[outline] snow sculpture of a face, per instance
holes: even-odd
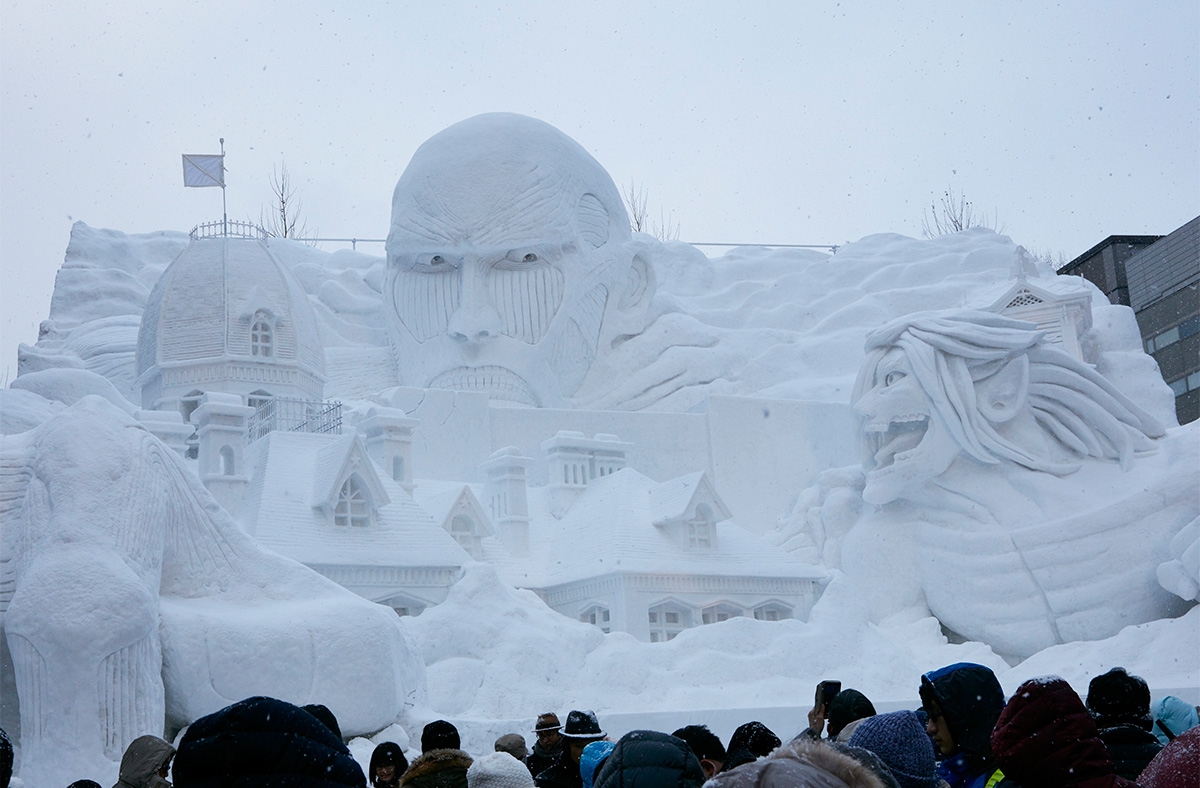
[[[535,406],[560,406],[576,391],[595,358],[621,333],[638,330],[653,291],[651,270],[631,252],[631,229],[621,199],[609,175],[581,146],[546,123],[518,115],[490,114],[465,120],[437,134],[420,147],[396,185],[388,242],[388,328],[400,382],[409,386],[488,392],[492,397]]]
[[[854,387],[853,404],[861,421],[860,448],[866,479],[863,499],[879,505],[909,496],[947,471],[961,457],[987,466],[1010,462],[1032,470],[1062,475],[1075,471],[1084,457],[1115,459],[1127,466],[1136,451],[1151,447],[1148,438],[1163,435],[1163,428],[1087,365],[1045,341],[1035,325],[985,312],[962,310],[908,315],[879,328],[867,337],[867,356]]]

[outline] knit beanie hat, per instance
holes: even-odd
[[[860,747],[876,754],[890,770],[898,783],[904,788],[935,788],[938,784],[934,751],[929,738],[915,713],[907,710],[872,716],[860,722],[847,743],[853,747]]]
[[[506,752],[494,752],[476,759],[467,770],[467,788],[533,788],[534,784],[533,777],[525,766]]]
[[[460,749],[461,743],[459,733],[453,724],[444,720],[437,720],[426,725],[423,730],[421,738],[422,753],[437,749]]]
[[[580,757],[580,772],[584,788],[592,788],[595,776],[600,765],[608,758],[615,746],[614,742],[603,740],[589,743],[583,750]]]
[[[1089,685],[1086,705],[1097,725],[1101,729],[1123,725],[1132,725],[1150,731],[1154,722],[1150,711],[1151,696],[1146,682],[1140,677],[1128,674],[1124,668],[1117,667],[1092,679]]]

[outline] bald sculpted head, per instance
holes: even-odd
[[[462,121],[433,136],[418,149],[395,188],[388,242],[388,332],[402,385],[486,392],[494,398],[538,406],[562,406],[577,391],[593,361],[616,336],[643,317],[654,289],[650,269],[634,255],[629,220],[611,177],[579,144],[544,122],[513,114],[488,114]]]

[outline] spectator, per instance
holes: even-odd
[[[917,715],[911,711],[899,711],[891,713],[863,718],[847,741],[848,746],[866,749],[878,756],[902,788],[936,788],[941,781],[936,775],[936,761],[933,746]]]
[[[1165,747],[1155,757],[1143,771],[1137,782],[1139,788],[1196,788],[1200,783],[1200,727],[1193,727],[1177,736]]]
[[[561,735],[565,740],[563,751],[555,760],[549,768],[534,776],[536,785],[540,788],[582,788],[582,780],[580,772],[580,757],[587,744],[606,738],[593,711],[572,710],[569,714]]]
[[[768,755],[781,745],[781,740],[772,731],[759,721],[752,721],[738,727],[731,737],[727,753],[727,759],[722,770],[724,772],[730,771],[738,766]]]
[[[993,672],[985,666],[971,663],[956,663],[922,675],[919,693],[928,718],[926,729],[944,758],[938,767],[937,774],[953,788],[1013,788],[1013,782],[1004,780],[993,782],[997,770],[992,762],[991,733],[1004,706],[1003,691]]]
[[[4,730],[0,727],[0,788],[8,788],[10,783],[12,774],[14,757],[14,752],[12,744],[8,736]]]
[[[173,771],[176,788],[214,788],[218,786],[268,784],[280,788],[303,785],[307,788],[363,788],[365,776],[345,745],[326,725],[301,708],[277,699],[259,696],[246,699],[197,720],[190,725],[180,741]]]
[[[528,754],[527,746],[524,737],[517,733],[510,733],[502,736],[497,739],[494,744],[494,751],[499,752],[506,752],[518,761],[524,762]]]
[[[634,730],[621,737],[596,776],[594,788],[699,788],[706,780],[699,761],[685,741],[677,737],[656,731]]]
[[[828,722],[828,738],[846,741],[853,730],[852,724],[859,720],[875,715],[876,711],[869,699],[859,691],[852,689],[846,689],[837,693],[826,707],[816,706],[808,713],[809,727],[802,733],[819,740]]]
[[[1030,680],[1021,685],[1005,707],[991,736],[991,745],[997,763],[1007,777],[1013,779],[1024,788],[1136,788],[1133,783],[1117,776],[1113,762],[1099,737],[1096,726],[1075,691],[1060,677],[1044,677]]]
[[[172,745],[159,737],[151,735],[143,735],[131,742],[125,751],[120,764],[119,779],[113,788],[170,788],[171,784],[167,779],[172,758],[176,755],[176,750]]]
[[[532,751],[525,759],[525,763],[531,774],[535,777],[550,767],[562,752],[564,743],[560,733],[562,727],[556,713],[548,712],[540,715],[537,719],[534,730],[536,738]]]
[[[869,767],[832,747],[804,735],[799,735],[786,745],[779,747],[768,757],[725,771],[706,784],[706,788],[887,788],[886,783],[876,776]]]
[[[1162,745],[1168,744],[1170,740],[1184,732],[1200,724],[1200,709],[1174,696],[1168,695],[1159,700],[1152,708],[1152,714],[1155,720],[1153,733]]]
[[[425,725],[421,739],[422,755],[413,761],[400,780],[400,787],[421,788],[467,788],[467,772],[473,762],[469,755],[460,749],[461,740],[457,728],[446,720],[438,720]]]
[[[67,788],[102,788],[101,784],[89,779],[81,779],[70,784]],[[0,788],[7,788],[7,784],[0,782]]]
[[[719,738],[704,725],[689,725],[675,731],[672,735],[685,741],[700,763],[705,775],[705,779],[709,779],[721,771],[726,760],[726,751]]]
[[[1124,668],[1117,667],[1092,679],[1088,687],[1087,708],[1099,729],[1099,734],[1115,764],[1118,774],[1131,781],[1136,781],[1141,772],[1163,747],[1151,732],[1154,724],[1150,709],[1151,696],[1146,682],[1140,677],[1128,674]]]
[[[467,771],[467,788],[533,788],[533,779],[525,765],[505,751],[498,750],[474,761]]]
[[[408,762],[401,747],[396,743],[388,741],[379,744],[373,752],[369,763],[368,776],[369,784],[374,788],[398,788],[400,778],[408,768]]]
[[[591,742],[586,745],[580,757],[580,771],[583,788],[593,788],[595,776],[606,761],[615,746],[613,742],[605,740]]]
[[[344,740],[336,717],[329,708],[321,704],[308,704],[301,707],[306,711],[311,714],[324,724],[340,739]]]

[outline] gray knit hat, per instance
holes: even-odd
[[[889,769],[902,788],[937,788],[939,783],[935,773],[935,758],[932,744],[917,715],[911,711],[898,711],[867,718],[861,721],[847,742],[850,746],[863,748],[876,754]]]
[[[533,778],[526,766],[506,752],[494,752],[475,759],[467,771],[467,788],[533,788],[534,784]]]

